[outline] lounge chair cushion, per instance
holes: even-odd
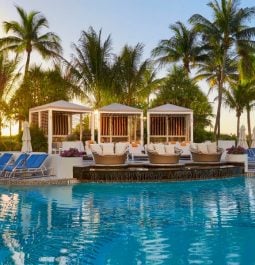
[[[128,143],[123,143],[119,142],[121,143],[116,143],[115,146],[115,154],[121,155],[122,154],[126,152],[128,147]]]
[[[114,143],[106,143],[102,144],[103,151],[103,155],[114,155]]]
[[[175,154],[175,146],[173,145],[165,145],[165,153],[168,154]]]
[[[154,144],[155,151],[159,154],[162,154],[160,155],[165,154],[165,151],[164,144]]]
[[[211,154],[216,154],[217,152],[217,147],[216,142],[212,143],[207,144],[208,153]]]
[[[208,154],[207,144],[203,143],[199,143],[198,145],[197,143],[197,150],[201,153]]]
[[[96,153],[100,155],[102,155],[103,151],[102,152],[102,147],[98,144],[90,144],[90,147],[91,151]]]

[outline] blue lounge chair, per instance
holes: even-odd
[[[0,157],[0,171],[2,171],[5,166],[10,162],[13,156],[13,154],[9,153],[3,153]]]
[[[12,163],[9,162],[2,167],[0,167],[0,175],[1,175],[5,172],[7,167],[9,167],[13,168],[19,166],[21,166],[25,161],[29,155],[25,153],[23,153],[19,155],[16,160]]]
[[[255,148],[249,148],[248,150],[247,148],[248,161],[251,162],[255,162]]]
[[[5,176],[10,177],[14,176],[17,174],[23,173],[24,174],[28,174],[41,173],[43,176],[47,170],[47,169],[44,165],[44,163],[46,160],[48,156],[47,154],[31,154],[24,162],[19,164],[15,166],[9,165],[11,166],[6,166],[5,170]]]

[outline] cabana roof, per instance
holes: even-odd
[[[30,108],[30,112],[42,111],[53,110],[65,112],[80,113],[92,112],[92,109],[88,108],[88,107],[73,103],[62,100],[58,100],[60,101],[57,101],[46,104],[32,108]]]
[[[171,104],[164,104],[166,105],[162,105],[148,110],[149,113],[191,113],[194,112],[190,109],[183,107]]]
[[[112,103],[112,104],[105,106],[99,109],[99,112],[108,113],[131,113],[136,113],[140,114],[144,111],[137,108],[132,107],[117,103]]]

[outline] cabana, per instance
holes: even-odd
[[[98,110],[98,143],[107,142],[113,142],[126,141],[132,143],[133,141],[138,142],[143,145],[143,111],[139,109],[121,104],[115,103],[103,107]]]
[[[166,104],[161,106],[150,109],[147,112],[147,143],[163,142],[178,141],[180,142],[185,141],[193,141],[193,111],[190,109],[170,104]]]
[[[74,115],[78,114],[80,117],[80,141],[82,138],[82,122],[83,114],[89,115],[90,119],[91,139],[94,140],[94,119],[93,112],[90,108],[80,105],[72,103],[62,100],[35,107],[29,110],[29,121],[30,125],[36,125],[43,130],[48,139],[48,153],[52,153],[52,144],[56,142],[62,142],[63,138],[64,138],[72,133],[73,114]]]

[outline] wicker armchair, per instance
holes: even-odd
[[[151,164],[178,164],[179,162],[180,157],[182,152],[180,149],[176,148],[175,149],[175,154],[158,154],[157,152],[149,150],[147,151],[148,155],[149,161]]]
[[[195,162],[219,162],[221,159],[222,153],[225,151],[221,148],[217,148],[217,153],[202,153],[195,149],[191,148],[190,147],[190,151],[192,156],[192,160]]]
[[[94,160],[96,164],[107,165],[119,165],[124,164],[126,163],[127,155],[126,153],[120,154],[121,155],[116,154],[112,155],[101,155],[97,153],[93,152],[92,155],[93,153]]]

